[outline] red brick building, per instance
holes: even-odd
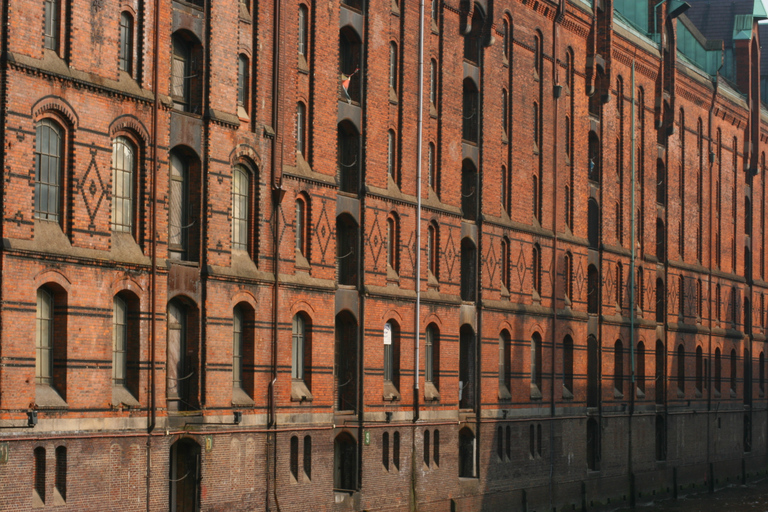
[[[63,510],[558,510],[640,502],[754,478],[766,472],[766,218],[765,141],[768,136],[758,21],[768,17],[760,0],[698,0],[685,14],[677,0],[429,0],[258,1],[250,0],[10,0],[0,5],[0,120],[2,187],[0,314],[0,486],[3,510],[59,507]]]

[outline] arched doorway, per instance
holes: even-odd
[[[170,458],[170,472],[169,476],[170,490],[170,512],[190,512],[199,510],[198,490],[200,477],[200,461],[201,453],[200,446],[191,439],[182,439],[171,445]]]

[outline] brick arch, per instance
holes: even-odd
[[[192,295],[188,293],[184,292],[179,292],[168,296],[166,302],[165,307],[167,311],[169,303],[173,301],[179,299],[187,300],[189,304],[193,306],[199,311],[199,304],[197,299]]]
[[[247,291],[239,291],[233,295],[230,304],[230,309],[234,309],[237,305],[242,303],[246,303],[256,310],[258,302],[255,296],[251,292]]]
[[[433,323],[437,326],[441,333],[445,332],[444,331],[444,327],[443,323],[441,319],[438,315],[434,313],[430,313],[422,319],[423,327],[426,331],[426,329],[429,325]]]
[[[239,163],[245,163],[251,166],[253,170],[261,168],[261,159],[259,154],[253,147],[248,144],[240,143],[230,153],[229,157],[230,163],[233,166]]]
[[[115,280],[112,285],[112,292],[113,296],[123,291],[129,291],[135,295],[141,300],[144,295],[145,291],[141,285],[134,280],[130,278],[126,277],[122,277]]]
[[[71,282],[64,274],[57,270],[45,269],[36,275],[33,280],[36,289],[46,284],[54,283],[58,285],[68,293],[70,292],[71,286]]]
[[[393,319],[399,323],[401,327],[403,324],[403,319],[399,312],[394,309],[387,309],[381,317],[386,323],[389,319]]]
[[[120,134],[120,132],[128,131],[136,135],[144,145],[150,145],[150,139],[148,131],[142,122],[134,116],[130,115],[122,115],[112,121],[109,127],[110,138],[114,138]]]
[[[66,120],[73,129],[77,129],[79,123],[79,119],[73,107],[67,101],[62,98],[54,96],[45,96],[36,102],[31,109],[32,116],[37,121],[48,112],[54,112]]]
[[[317,313],[310,303],[305,301],[300,301],[293,304],[291,308],[291,319],[296,313],[303,312],[309,316],[310,311],[313,315]]]

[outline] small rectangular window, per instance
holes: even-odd
[[[133,20],[129,13],[124,12],[121,14],[120,25],[120,43],[119,66],[120,70],[132,75],[133,53]]]
[[[59,51],[59,30],[60,8],[59,0],[45,0],[44,7],[44,48],[55,51]]]

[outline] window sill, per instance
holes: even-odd
[[[512,396],[509,390],[505,384],[501,384],[499,388],[498,393],[498,399],[500,400],[504,400],[506,401],[511,400]]]
[[[541,400],[542,398],[542,394],[537,384],[531,383],[530,386],[530,396],[531,400]]]
[[[310,69],[307,61],[305,55],[304,55],[300,53],[298,55],[298,71],[301,73],[305,74],[309,74]]]
[[[398,96],[395,90],[391,87],[389,89],[389,100],[390,104],[397,105],[399,100],[398,101]]]
[[[425,386],[424,393],[425,401],[434,401],[436,402],[440,400],[440,396],[439,392],[435,386],[432,381],[426,381]]]
[[[301,380],[293,380],[291,386],[291,402],[313,402],[313,397],[311,393],[305,383]]]
[[[638,387],[636,389],[636,397],[639,399],[644,399],[646,396],[644,391]]]
[[[437,119],[438,115],[436,107],[433,103],[430,103],[429,112],[430,117],[434,119]]]
[[[243,105],[238,105],[238,109],[237,115],[239,120],[243,122],[249,122],[250,118],[248,114]]]
[[[623,392],[619,391],[618,389],[614,388],[614,398],[617,399],[623,399],[624,397],[624,396]]]
[[[303,254],[296,248],[295,257],[295,266],[297,270],[310,270],[311,266]]]
[[[564,385],[563,384],[562,393],[562,398],[565,400],[573,400],[574,396],[571,390],[570,390]]]
[[[256,404],[247,393],[244,389],[237,387],[239,388],[233,388],[233,392],[232,405],[236,406],[250,407]]]
[[[113,386],[112,391],[112,406],[116,408],[123,406],[130,408],[135,407],[140,407],[140,404],[129,390],[123,386]]]
[[[36,384],[35,406],[39,409],[67,409],[68,405],[55,389],[51,386],[40,384]]]
[[[389,264],[387,264],[387,282],[390,283],[399,285],[400,281],[399,275],[397,271]]]
[[[432,34],[437,35],[439,35],[439,29],[437,24],[435,20],[433,18],[431,21],[431,30]]]
[[[385,381],[383,389],[383,401],[398,401],[402,398],[398,391],[394,385],[391,381]]]

